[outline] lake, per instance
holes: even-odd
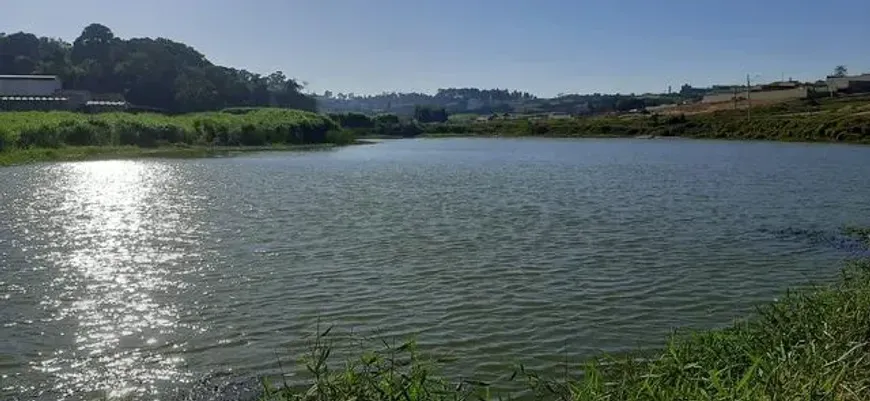
[[[217,159],[109,161],[37,164],[0,169],[0,399],[80,399],[99,396],[170,400],[186,390],[286,371],[304,353],[307,336],[330,325],[340,338],[351,332],[399,341],[414,337],[424,352],[455,357],[445,373],[494,380],[510,374],[517,363],[546,372],[558,371],[566,359],[577,364],[592,356],[661,346],[674,328],[721,328],[784,293],[785,288],[834,279],[843,260],[857,252],[855,244],[839,236],[841,226],[870,224],[870,146],[674,140],[419,139],[391,141],[324,151],[267,153]]]

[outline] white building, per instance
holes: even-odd
[[[57,76],[43,75],[0,75],[0,95],[7,96],[52,96],[63,88],[61,81]]]
[[[837,77],[831,76],[827,77],[827,84],[831,92],[855,92],[857,93],[870,91],[870,73],[865,74],[854,76],[849,76]]]

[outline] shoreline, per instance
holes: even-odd
[[[292,145],[280,144],[261,146],[205,146],[201,145],[179,146],[138,147],[134,145],[122,146],[67,146],[55,148],[41,148],[15,149],[0,151],[0,168],[44,162],[60,162],[162,158],[198,158],[231,157],[247,153],[308,151],[332,149],[346,146],[373,145],[383,141],[402,139],[448,139],[452,138],[475,139],[616,139],[654,140],[718,140],[732,142],[769,142],[815,144],[830,144],[868,146],[870,142],[859,142],[820,140],[801,140],[790,138],[726,138],[679,136],[636,136],[602,135],[579,136],[573,135],[484,135],[471,133],[465,134],[456,133],[434,134],[429,133],[410,138],[388,138],[362,137],[349,144],[322,143],[318,144]]]
[[[155,157],[210,157],[252,151],[285,150],[298,150],[326,146],[354,144],[356,140],[352,133],[341,129],[334,121],[320,114],[292,109],[261,108],[234,112],[208,112],[180,115],[113,113],[86,114],[62,111],[0,112],[0,165],[6,165],[45,161],[86,160],[104,158]]]
[[[585,139],[630,139],[659,141],[664,140],[691,140],[708,141],[747,142],[789,143],[818,144],[834,144],[847,145],[870,146],[870,140],[864,141],[807,140],[803,139],[785,138],[742,138],[720,137],[706,137],[671,135],[672,136],[647,136],[595,135],[584,136],[570,135],[518,135],[480,134],[470,133],[466,134],[456,133],[451,133],[443,134],[437,133],[431,134],[428,133],[413,137],[421,139],[444,139],[453,138],[484,139],[576,139],[580,140]]]
[[[223,157],[230,157],[242,154],[261,152],[278,152],[309,151],[333,149],[342,146],[364,145],[371,143],[362,140],[348,145],[326,144],[292,145],[250,146],[166,146],[150,148],[145,148],[134,146],[71,146],[56,148],[37,148],[8,150],[0,152],[0,168],[44,162],[59,162],[161,158],[176,158],[183,159]]]

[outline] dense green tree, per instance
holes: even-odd
[[[84,28],[83,32],[73,43],[71,58],[72,62],[78,64],[90,59],[105,65],[111,63],[112,59],[113,47],[117,48],[119,45],[119,41],[108,27],[98,24],[91,24]]]
[[[375,125],[375,120],[361,113],[334,113],[329,115],[332,119],[345,128],[355,129],[360,128],[373,128]]]
[[[99,95],[115,94],[122,95],[132,104],[177,113],[200,111],[232,107],[249,107],[268,106],[300,109],[314,111],[318,104],[313,97],[302,93],[303,86],[280,71],[264,76],[247,71],[214,65],[203,55],[188,45],[163,38],[134,38],[126,40],[116,37],[108,27],[98,24],[91,24],[84,28],[81,35],[70,44],[57,39],[45,38],[22,32],[0,36],[0,74],[46,74],[57,75],[62,79],[65,89],[87,90]]]
[[[416,106],[415,108],[414,117],[417,121],[422,123],[439,122],[446,122],[448,119],[448,115],[444,107],[440,108],[431,106]]]
[[[844,77],[848,74],[848,70],[846,66],[844,65],[839,65],[835,67],[833,76],[838,77]]]
[[[406,118],[401,118],[394,114],[380,114],[373,117],[360,113],[332,113],[328,116],[343,128],[359,136],[367,136],[371,135],[393,137],[413,137],[422,133],[422,127],[416,121]]]

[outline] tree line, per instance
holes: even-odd
[[[391,113],[406,116],[415,116],[418,106],[424,105],[443,108],[450,113],[468,113],[487,114],[495,112],[511,112],[518,105],[539,99],[531,93],[505,89],[451,88],[441,88],[434,95],[415,92],[406,93],[388,92],[375,95],[357,95],[353,93],[335,93],[327,91],[317,97],[319,108],[332,112]]]
[[[544,113],[559,112],[573,114],[596,114],[612,112],[622,112],[665,104],[672,104],[694,99],[695,94],[647,94],[643,95],[627,94],[562,94],[553,98],[541,98],[525,92],[495,89],[459,88],[440,89],[433,95],[418,93],[386,93],[371,96],[326,92],[317,98],[320,109],[335,113],[354,112],[371,114],[390,113],[411,117],[419,117],[419,106],[440,108],[451,114],[471,113],[481,115],[509,113]]]
[[[265,76],[245,70],[215,65],[191,46],[164,38],[132,38],[126,40],[115,36],[107,26],[90,23],[73,43],[22,32],[7,34],[0,33],[0,74],[35,74],[56,75],[62,78],[64,89],[89,91],[96,94],[121,94],[129,103],[174,113],[181,113],[220,109],[228,107],[280,107],[316,111],[317,103],[313,97],[302,93],[303,86],[297,81],[286,77],[283,72],[277,71]]]

